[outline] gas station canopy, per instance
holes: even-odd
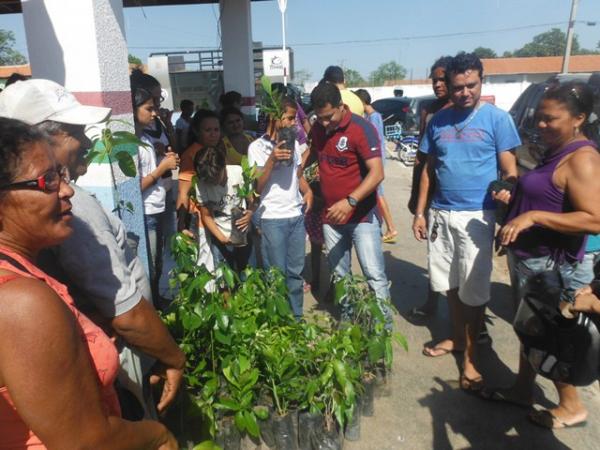
[[[197,4],[210,4],[219,3],[219,0],[123,0],[123,7],[139,7],[162,6],[192,5]],[[5,14],[20,13],[22,12],[20,0],[0,0],[0,14]],[[266,1],[264,0],[250,0],[253,1]]]

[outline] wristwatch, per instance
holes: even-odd
[[[351,207],[354,208],[357,206],[358,202],[356,199],[351,196],[347,196],[346,198]]]

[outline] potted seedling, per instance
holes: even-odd
[[[250,166],[248,159],[245,155],[241,162],[243,180],[242,184],[236,186],[236,191],[238,199],[238,205],[232,208],[231,213],[231,232],[230,239],[233,246],[244,246],[248,244],[247,236],[248,232],[248,228],[242,231],[236,224],[238,220],[243,217],[247,210],[244,206],[244,201],[250,206],[258,195],[255,189],[255,181],[257,177],[257,169],[256,165]]]
[[[133,156],[136,154],[139,146],[147,147],[148,145],[140,140],[136,135],[128,131],[122,130],[117,131],[113,128],[128,128],[132,126],[129,122],[117,119],[110,119],[103,123],[104,127],[92,138],[92,145],[85,158],[86,164],[88,165],[93,162],[100,163],[107,161],[111,163],[116,162],[119,168],[124,175],[132,178],[136,176],[136,164]],[[121,215],[123,210],[133,213],[133,203],[124,201],[117,196],[115,200],[117,205],[114,211]],[[116,188],[116,184],[113,173],[113,184]]]
[[[268,131],[273,132],[276,123],[281,120],[285,112],[281,102],[283,95],[277,91],[273,91],[271,81],[268,76],[264,75],[261,78],[261,83],[263,90],[263,101],[260,107],[261,111],[265,113],[269,119],[269,127]],[[280,161],[280,163],[288,166],[293,163],[293,157],[295,149],[295,143],[297,136],[295,127],[287,127],[283,128],[279,128],[277,132],[277,141],[284,141],[283,148],[290,151],[292,156],[286,160]]]

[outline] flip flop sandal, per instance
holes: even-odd
[[[428,357],[435,358],[445,356],[452,353],[462,353],[462,351],[435,346],[433,347],[424,347],[422,351],[423,355]],[[434,354],[434,353],[438,353],[439,354]]]
[[[521,401],[511,398],[504,393],[503,393],[501,389],[485,388],[485,387],[478,391],[478,396],[482,399],[489,401],[500,402],[505,403],[522,408],[527,409],[532,408],[533,404]]]
[[[436,313],[434,312],[430,312],[418,307],[413,307],[409,312],[409,316],[414,319],[423,319],[434,315]]]
[[[382,240],[384,244],[385,243],[389,244],[393,244],[397,243],[397,240],[395,236],[383,236]]]
[[[460,388],[465,391],[471,393],[479,393],[483,389],[484,385],[482,375],[472,379],[463,374],[461,374],[459,381]]]
[[[528,416],[529,420],[536,425],[544,428],[554,430],[552,429],[575,428],[584,427],[587,423],[586,419],[574,422],[566,422],[554,415],[551,411],[547,410],[536,410],[531,412]]]

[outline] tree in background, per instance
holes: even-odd
[[[129,64],[133,64],[139,66],[143,65],[143,63],[141,59],[135,55],[129,54],[128,56],[128,60]]]
[[[14,49],[15,39],[13,31],[0,30],[0,65],[19,65],[26,64],[27,60],[21,53]]]
[[[401,65],[394,61],[392,61],[385,63],[381,64],[376,70],[372,72],[370,76],[370,80],[373,85],[382,85],[385,81],[396,80],[400,80],[405,78],[407,72],[405,68]]]
[[[366,82],[365,80],[359,72],[353,69],[347,68],[343,68],[345,85],[349,87],[363,86]]]
[[[306,69],[303,69],[299,70],[295,70],[293,76],[293,80],[295,84],[302,85],[311,78],[312,74],[307,70]]]
[[[484,47],[478,47],[473,50],[473,53],[481,59],[488,58],[497,58],[497,55],[495,51],[490,48]]]
[[[519,57],[559,56],[564,54],[566,46],[566,34],[558,28],[552,28],[551,30],[537,35],[528,43],[521,48],[514,51],[512,56]],[[580,47],[577,36],[574,36],[572,46],[572,54],[578,54]]]

